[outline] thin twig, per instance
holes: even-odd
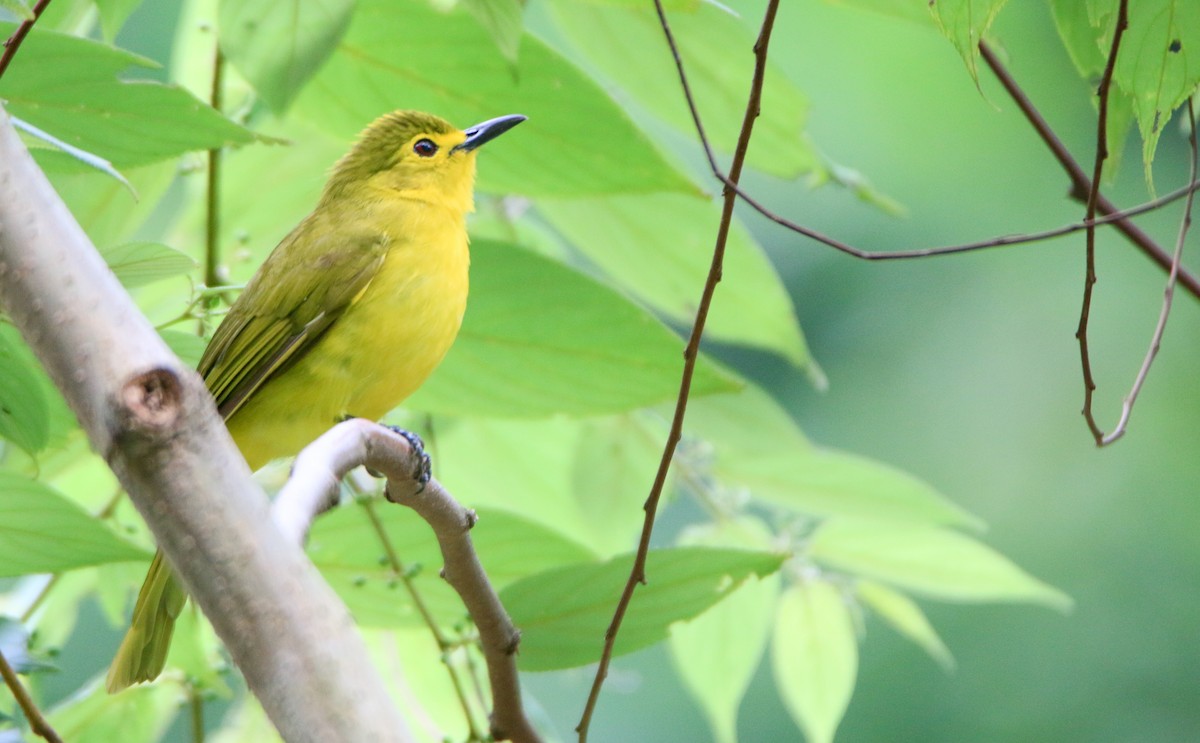
[[[200,693],[194,686],[189,689],[189,700],[192,743],[204,743],[205,738],[204,711],[203,709],[204,701]]]
[[[1125,433],[1134,405],[1142,387],[1147,379],[1150,368],[1160,348],[1162,339],[1171,309],[1181,256],[1187,233],[1190,229],[1194,194],[1189,194],[1181,221],[1174,250],[1172,266],[1164,290],[1164,295],[1159,317],[1148,349],[1130,390],[1123,401],[1120,419],[1113,430],[1102,439],[1101,446],[1113,443]],[[1188,100],[1189,123],[1191,128],[1189,142],[1191,155],[1190,164],[1190,173],[1193,180],[1197,177],[1197,172],[1200,167],[1197,142],[1196,121],[1193,98]]]
[[[1092,182],[1023,91],[987,44],[982,41],[979,46],[982,57],[1059,163],[1072,181],[1072,197],[1084,202],[1092,189]],[[1160,246],[1148,235],[1129,220],[1123,218],[1115,220],[1114,227],[1131,242],[1164,270],[1169,270],[1172,262],[1170,254]],[[1193,296],[1200,298],[1200,279],[1180,268],[1178,280]],[[1108,215],[1121,214],[1120,210],[1101,193],[1097,193],[1096,206],[1098,212]],[[1187,189],[1176,194],[1185,196],[1196,183],[1192,183]],[[1100,224],[1102,220],[1095,220],[1093,224]]]
[[[62,743],[62,739],[42,715],[40,710],[21,682],[16,672],[8,662],[3,653],[0,651],[0,675],[21,708],[30,725],[32,731],[50,743]]]
[[[208,167],[207,171],[204,280],[206,287],[216,287],[223,283],[219,269],[220,254],[219,247],[220,185],[222,151],[220,147],[215,147],[207,151]],[[211,90],[210,95],[210,106],[220,113],[223,107],[224,58],[219,43],[215,45]]]
[[[728,176],[729,185],[724,191],[724,204],[709,270],[685,351],[679,391],[671,426],[652,488],[644,505],[645,517],[635,561],[605,636],[604,646],[589,696],[577,730],[580,743],[585,743],[593,714],[611,661],[617,635],[637,585],[645,582],[645,566],[658,507],[676,447],[680,440],[694,371],[707,318],[717,284],[721,279],[725,249],[737,198],[736,188],[746,157],[754,124],[759,112],[770,38],[778,6],[778,0],[769,0],[754,49],[755,66],[743,120]],[[661,0],[655,0],[655,7],[681,78],[686,78]],[[699,132],[703,132],[702,122],[693,105],[692,112]]]
[[[781,216],[761,203],[729,178],[719,165],[701,120],[676,41],[668,25],[664,32],[677,69],[680,85],[712,175],[760,215],[780,226],[859,259],[871,261],[906,259],[963,253],[992,248],[1025,244],[1044,240],[1100,225],[1114,223],[1122,233],[1161,267],[1168,270],[1171,265],[1170,255],[1131,222],[1127,218],[1151,211],[1186,195],[1200,187],[1195,180],[1165,197],[1122,211],[1101,195],[1097,196],[1097,208],[1105,217],[1036,233],[1002,236],[964,244],[881,252],[861,249]],[[981,54],[1007,91],[1071,177],[1074,193],[1080,198],[1090,191],[1090,181],[1011,76],[984,42],[979,43]],[[1179,282],[1194,296],[1200,299],[1200,280],[1180,267],[1178,274]]]
[[[1090,222],[1095,218],[1104,163],[1108,156],[1107,129],[1109,100],[1113,75],[1121,41],[1128,24],[1127,9],[1128,0],[1120,0],[1113,36],[1104,71],[1097,90],[1098,102],[1097,139],[1092,177],[1087,199],[1085,220]],[[1091,367],[1087,332],[1094,286],[1097,279],[1095,269],[1095,228],[1089,226],[1086,232],[1086,265],[1084,290],[1076,336],[1079,344],[1084,388],[1084,402],[1082,413],[1097,445],[1102,447],[1105,435],[1096,422],[1093,411],[1093,402],[1096,386]]]
[[[22,43],[48,5],[51,0],[39,0],[32,9],[30,18],[20,23],[10,38],[5,41],[3,51],[0,55],[0,79],[3,76]]]
[[[425,624],[433,636],[438,647],[442,662],[449,674],[452,686],[468,724],[471,740],[484,740],[484,735],[477,725],[475,714],[460,676],[450,661],[450,652],[455,645],[444,634],[413,581],[413,576],[403,563],[394,547],[383,523],[375,509],[373,501],[369,499],[363,499],[361,503],[376,534],[385,552],[386,558],[395,575],[401,582]]]

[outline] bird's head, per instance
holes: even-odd
[[[326,190],[326,198],[348,195],[362,196],[361,188],[441,205],[466,213],[472,208],[476,149],[525,120],[523,115],[508,115],[489,120],[463,130],[436,116],[418,111],[397,111],[380,117],[364,130],[352,150],[337,163]]]

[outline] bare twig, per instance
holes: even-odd
[[[442,575],[460,595],[477,629],[488,668],[493,697],[492,734],[498,740],[507,739],[522,743],[540,740],[524,714],[515,658],[519,635],[487,579],[471,545],[468,532],[476,517],[460,505],[434,478],[422,487],[414,477],[420,463],[405,439],[389,429],[362,419],[351,419],[338,424],[307,447],[297,458],[292,475],[272,506],[272,518],[291,539],[302,540],[312,520],[335,501],[342,476],[361,464],[387,477],[387,499],[411,507],[434,529],[445,563]],[[450,645],[448,641],[439,638],[439,644]]]
[[[1165,197],[1122,211],[1100,194],[1096,206],[1105,217],[1034,233],[1000,236],[970,243],[882,252],[861,249],[779,215],[745,191],[721,169],[704,128],[673,32],[667,24],[664,33],[675,63],[681,88],[712,175],[760,215],[780,226],[859,259],[873,261],[919,258],[954,254],[1041,241],[1104,224],[1114,223],[1123,234],[1164,269],[1171,268],[1170,256],[1147,235],[1131,223],[1127,218],[1151,211],[1186,195],[1200,187],[1195,180]],[[979,48],[985,60],[1072,179],[1074,194],[1081,195],[1091,191],[1088,178],[989,47],[981,40]],[[1180,267],[1178,274],[1179,282],[1194,296],[1200,299],[1200,280]]]
[[[0,674],[22,711],[29,723],[32,731],[50,743],[62,743],[62,739],[44,717],[38,707],[21,682],[16,672],[0,651]]]
[[[4,43],[3,53],[0,53],[0,78],[3,76],[22,43],[48,5],[51,0],[39,0],[32,9],[30,18],[20,23],[12,35]]]
[[[987,44],[982,41],[979,46],[982,57],[1059,163],[1072,181],[1072,196],[1080,201],[1085,201],[1092,190],[1092,182],[1023,91]],[[1144,212],[1130,210],[1123,213],[1101,193],[1097,193],[1096,211],[1111,216],[1123,215],[1113,220],[1114,228],[1164,270],[1169,270],[1172,262],[1170,254],[1148,235],[1126,218]],[[1200,298],[1200,279],[1180,267],[1178,275],[1178,283],[1183,286],[1195,297]],[[1184,189],[1175,192],[1176,197],[1186,195],[1198,185],[1193,181]],[[1106,220],[1094,220],[1091,224],[1102,224]],[[1083,222],[1084,229],[1090,223]]]
[[[737,186],[749,146],[754,124],[759,112],[770,38],[778,6],[778,0],[769,0],[755,47],[755,67],[742,124],[729,172],[722,213],[709,270],[686,347],[679,391],[670,430],[653,484],[644,506],[645,517],[635,561],[606,633],[603,650],[588,699],[577,730],[581,743],[586,741],[590,724],[612,656],[617,635],[637,585],[645,582],[645,566],[658,507],[675,451],[680,440],[695,367],[706,322],[717,284],[721,279],[725,249],[737,198]],[[661,0],[655,0],[655,8],[682,79],[686,77]],[[703,126],[693,104],[691,108],[698,131],[703,132]]]
[[[224,283],[219,270],[220,255],[219,248],[220,186],[222,150],[220,146],[207,150],[208,167],[207,171],[204,282],[207,287],[217,287]],[[215,47],[210,98],[210,106],[220,113],[223,107],[223,98],[224,58],[219,44],[214,40]]]
[[[1112,79],[1121,41],[1128,24],[1127,9],[1128,0],[1120,0],[1112,41],[1105,68],[1097,90],[1098,102],[1097,140],[1092,177],[1086,203],[1086,221],[1091,221],[1095,218],[1104,163],[1108,156],[1107,132],[1108,108]],[[1084,387],[1084,402],[1082,413],[1097,445],[1103,445],[1104,434],[1097,424],[1093,412],[1093,402],[1096,385],[1092,374],[1087,334],[1093,290],[1097,279],[1095,269],[1095,227],[1089,227],[1086,232],[1086,265],[1084,290],[1076,336],[1079,344]]]
[[[1125,433],[1134,405],[1160,347],[1172,304],[1184,242],[1191,225],[1191,219],[1194,197],[1194,193],[1188,196],[1178,232],[1173,257],[1172,265],[1164,290],[1164,295],[1159,317],[1148,349],[1130,390],[1123,401],[1120,418],[1113,431],[1103,437],[1101,445],[1107,445],[1113,443]],[[1189,145],[1191,154],[1190,165],[1190,173],[1193,180],[1197,177],[1199,162],[1194,104],[1193,98],[1188,100],[1188,110],[1190,129]]]

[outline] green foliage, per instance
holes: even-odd
[[[276,111],[284,111],[298,93],[331,53],[350,21],[355,3],[351,0],[291,0],[285,3],[274,0],[224,0],[220,3],[218,18],[222,51],[262,98]]]
[[[535,12],[521,1],[327,0],[323,2],[220,2],[215,38],[181,27],[177,44],[190,50],[171,77],[191,84],[212,58],[195,50],[217,42],[231,64],[229,91],[245,99],[234,118],[212,109],[182,87],[129,78],[154,63],[92,37],[86,1],[48,20],[79,35],[36,29],[0,83],[6,108],[73,149],[123,169],[142,200],[60,152],[40,151],[39,160],[112,269],[186,363],[195,363],[219,314],[198,291],[203,214],[193,151],[224,147],[219,236],[233,276],[245,279],[277,239],[311,208],[329,166],[363,125],[391,108],[431,109],[463,126],[504,113],[525,113],[530,121],[481,156],[470,304],[460,338],[438,372],[405,406],[428,431],[439,479],[481,515],[472,541],[522,634],[522,669],[556,671],[595,663],[624,580],[679,385],[684,329],[693,320],[720,217],[673,66],[654,14],[641,1],[552,2]],[[1066,609],[1071,600],[976,539],[982,521],[919,477],[871,458],[813,444],[784,405],[731,368],[701,354],[679,456],[665,483],[667,517],[692,523],[656,545],[615,648],[620,656],[670,638],[671,661],[720,743],[738,740],[738,708],[768,654],[779,696],[810,743],[832,741],[853,694],[868,612],[949,668],[954,657],[914,596],[949,602],[1017,602]],[[147,556],[111,528],[135,520],[131,514],[88,516],[98,493],[112,490],[99,459],[84,451],[69,414],[11,327],[0,328],[0,574],[14,576],[65,571],[32,621],[38,643],[64,644],[88,596],[118,615],[135,578],[126,562]],[[469,646],[474,638],[460,601],[436,574],[442,560],[430,530],[412,514],[375,503],[386,539],[377,536],[362,504],[347,504],[318,520],[308,552],[386,660],[404,642],[404,671],[416,687],[467,661],[438,657],[404,577],[442,630]],[[1200,80],[1194,54],[1200,21],[1193,3],[1134,3],[1109,126],[1115,144],[1138,120],[1148,163],[1166,121]],[[784,281],[750,230],[735,217],[706,338],[767,354],[824,387]],[[712,2],[666,2],[712,145],[728,154],[738,130],[753,57],[754,18]],[[856,175],[818,155],[806,132],[809,98],[773,64],[748,162],[756,178],[810,176],[891,207]],[[109,698],[88,685],[51,715],[70,740],[154,740],[174,716],[177,690],[170,681]],[[851,4],[935,26],[946,34],[976,77],[977,46],[1004,5],[1003,0],[940,0],[935,4],[847,0]],[[1082,76],[1093,79],[1102,70],[1113,21],[1109,4],[1052,1],[1058,31]],[[222,690],[209,631],[189,614],[170,662],[203,690]],[[262,714],[243,700],[217,740],[262,740]],[[96,2],[100,33],[111,42],[138,4],[130,0]],[[184,18],[202,17],[210,8],[185,0]]]
[[[544,571],[505,587],[499,596],[516,624],[523,629],[519,666],[525,670],[554,670],[584,665],[596,659],[597,639],[603,637],[634,560],[631,554],[597,564],[578,564]],[[647,564],[647,573],[655,578],[635,594],[631,612],[617,640],[614,654],[625,654],[666,639],[669,624],[694,617],[723,598],[751,575],[765,577],[778,569],[783,559],[782,555],[752,551],[693,547],[651,551]]]
[[[89,515],[68,499],[41,483],[10,473],[0,472],[0,577],[10,577],[28,574],[53,572],[109,562],[143,559],[145,553],[117,536],[99,520]]]

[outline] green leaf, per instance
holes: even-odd
[[[1114,81],[1133,99],[1133,109],[1143,140],[1143,160],[1147,181],[1151,181],[1150,170],[1159,138],[1173,111],[1195,93],[1200,81],[1200,4],[1190,0],[1139,0],[1129,6],[1129,26],[1123,37],[1114,72]]]
[[[0,81],[0,98],[5,98],[8,111],[73,146],[111,161],[117,167],[128,167],[166,159],[188,151],[253,142],[254,135],[212,109],[181,88],[147,81],[120,81],[117,76],[131,66],[146,68],[156,66],[152,61],[123,50],[83,38],[35,29],[27,38],[9,70]],[[0,22],[0,37],[9,35],[14,26]]]
[[[73,696],[50,712],[46,719],[63,739],[75,743],[110,743],[114,741],[140,741],[161,739],[180,709],[180,690],[175,684],[153,684],[133,686],[119,694],[108,694],[98,678],[82,696]]]
[[[127,19],[142,2],[142,0],[95,0],[95,4],[99,13],[101,29],[105,40],[110,42],[115,38]]]
[[[614,6],[559,0],[551,4],[557,25],[586,58],[629,93],[639,104],[691,138],[696,131],[658,18],[650,2],[631,6]],[[702,3],[692,12],[670,14],[669,19],[709,141],[715,149],[732,152],[740,131],[754,65],[754,38],[743,19],[714,3]],[[805,134],[809,103],[777,65],[769,64],[764,84],[760,116],[754,128],[754,140],[747,156],[747,163],[775,176],[792,178],[815,169],[818,160]]]
[[[372,120],[403,102],[404,107],[435,112],[462,127],[506,113],[525,113],[530,120],[481,157],[480,184],[484,190],[535,195],[573,195],[646,192],[662,190],[695,191],[689,179],[673,168],[614,101],[591,79],[541,41],[527,34],[521,39],[521,53],[515,68],[496,50],[488,32],[465,9],[443,15],[421,0],[361,0],[346,34],[335,53],[298,98],[295,108],[347,142]]]
[[[154,213],[165,193],[176,178],[178,169],[177,163],[168,161],[125,171],[125,175],[140,199],[136,201],[125,186],[107,176],[103,177],[89,169],[84,171],[76,163],[65,169],[60,161],[70,159],[61,154],[51,161],[35,152],[38,162],[45,170],[56,190],[94,243],[98,245],[115,245],[131,241],[139,226]]]
[[[221,0],[218,15],[221,49],[231,62],[254,87],[261,97],[277,112],[283,112],[329,56],[349,25],[356,2],[351,0]]]
[[[683,341],[650,315],[613,290],[554,261],[509,244],[480,240],[472,244],[471,294],[460,334],[442,366],[405,405],[413,409],[435,413],[537,418],[557,413],[592,414],[632,410],[676,396],[681,372]],[[702,359],[696,370],[693,393],[699,395],[732,389],[736,382],[712,363]]]
[[[952,670],[955,665],[953,656],[916,602],[904,594],[880,583],[865,580],[857,582],[855,588],[859,599],[902,635],[922,648],[945,670]]]
[[[828,521],[819,528],[811,542],[811,556],[821,563],[855,575],[879,580],[932,598],[963,602],[1001,601],[1038,603],[1064,611],[1071,607],[1071,599],[1060,591],[1032,577],[1003,556],[977,541],[950,530],[927,527],[907,527],[876,523]]]
[[[747,488],[754,497],[814,516],[834,516],[901,524],[935,524],[979,526],[979,520],[939,494],[927,484],[902,471],[852,453],[817,448],[807,441],[787,412],[762,390],[750,386],[738,393],[694,399],[689,406],[689,433],[711,443],[716,452],[711,471],[723,484]]]
[[[369,521],[361,505],[340,508],[318,519],[310,534],[307,552],[361,625],[370,626],[391,626],[421,622],[409,597],[386,559],[386,550]],[[504,511],[478,509],[479,521],[470,535],[492,585],[497,589],[519,578],[555,566],[591,559],[593,553],[550,529]],[[444,561],[431,528],[408,509],[377,502],[375,508],[392,545],[408,570],[419,569],[414,579],[424,602],[438,619],[450,624],[466,612],[456,594],[437,574]]]
[[[1104,69],[1111,37],[1111,27],[1106,28],[1096,15],[1094,5],[1080,0],[1050,0],[1058,32],[1073,62],[1091,90],[1089,97],[1094,106],[1098,104],[1094,89]],[[1118,88],[1110,93],[1107,117],[1108,160],[1105,166],[1105,179],[1112,183],[1118,170],[1126,140],[1134,122],[1132,99]],[[1108,42],[1103,40],[1107,32]]]
[[[838,588],[824,582],[812,581],[793,586],[782,594],[776,619],[772,653],[772,662],[777,688],[790,714],[802,730],[808,743],[831,743],[852,695],[857,673],[858,651],[853,619]]]
[[[672,660],[684,684],[707,718],[717,743],[736,743],[737,710],[763,655],[769,638],[780,581],[777,574],[760,579],[753,575],[721,601],[694,619],[672,626],[669,646]],[[758,549],[769,547],[772,534],[762,522],[751,516],[689,530],[681,540],[683,544]]]
[[[101,255],[110,268],[125,288],[130,289],[152,283],[159,280],[189,273],[197,266],[196,261],[185,253],[160,243],[148,242],[134,242],[109,247],[100,250]]]
[[[511,584],[501,591],[501,600],[523,634],[519,662],[523,671],[554,670],[579,666],[597,660],[615,604],[632,568],[633,555],[626,555],[603,563],[574,565],[546,571]],[[671,623],[694,617],[723,598],[753,573],[762,578],[776,571],[782,563],[783,555],[737,550],[691,547],[651,551],[647,565],[648,584],[638,587],[615,645],[616,656],[655,644],[666,637]]]
[[[33,140],[29,149],[43,169],[52,169],[69,170],[72,164],[96,170],[109,176],[125,186],[136,199],[137,194],[125,176],[116,169],[109,161],[73,146],[15,117],[10,117],[13,126],[31,136]],[[39,142],[50,147],[37,147]]]
[[[29,357],[15,328],[6,324],[0,324],[0,435],[32,456],[47,445],[49,437],[49,403],[43,391],[42,372]]]
[[[962,57],[973,80],[978,84],[978,74],[977,63],[979,54],[978,45],[1007,0],[932,0],[929,4],[935,23],[941,32],[950,40]]]
[[[118,561],[146,559],[146,553],[114,535],[103,523],[89,515],[72,502],[45,485],[10,473],[0,472],[0,577],[63,571],[78,567]]]
[[[496,46],[505,59],[513,63],[517,61],[519,48],[524,29],[523,20],[525,0],[462,0],[462,4],[469,10],[483,28],[487,30]]]
[[[691,325],[707,275],[720,216],[717,202],[680,194],[665,193],[573,199],[539,199],[538,211],[579,250],[633,296],[676,323]],[[734,221],[726,248],[724,273],[705,329],[708,336],[722,341],[758,347],[779,353],[798,367],[815,371],[790,298],[770,260],[740,222]]]
[[[439,479],[453,484],[454,494],[464,503],[508,509],[573,538],[605,557],[629,550],[643,522],[641,506],[654,475],[663,435],[646,415],[635,414],[581,419],[557,417],[534,421],[483,419],[437,420],[435,460]]]
[[[191,368],[195,368],[203,354],[206,346],[205,340],[196,334],[167,328],[159,331],[160,336],[170,349],[177,357]]]

